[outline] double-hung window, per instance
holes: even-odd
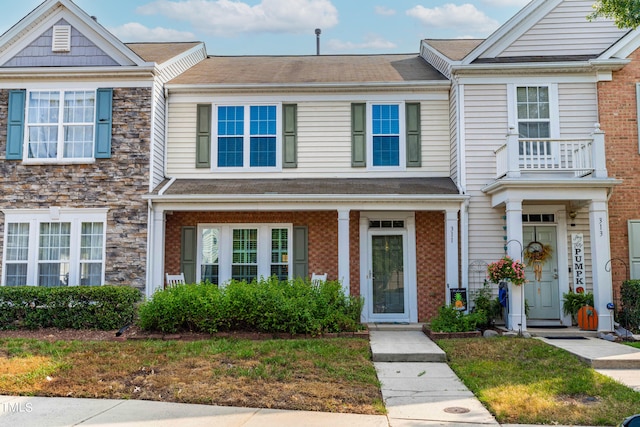
[[[522,159],[537,159],[527,161],[541,162],[548,163],[552,162],[553,156],[550,140],[552,131],[550,86],[520,86],[516,88],[516,101],[518,130],[520,141],[519,153]]]
[[[403,169],[406,165],[406,150],[405,119],[405,103],[373,103],[368,105],[367,114],[367,133],[368,137],[367,142],[367,164],[376,169]]]
[[[30,285],[52,287],[81,285],[96,286],[103,284],[104,272],[106,216],[103,210],[68,209],[61,212],[57,209],[50,210],[27,210],[5,211],[6,224],[5,235],[5,247],[3,267],[3,284],[7,286],[19,286]]]
[[[267,168],[271,169],[280,167],[281,163],[280,157],[279,126],[280,105],[217,105],[215,109],[215,120],[217,132],[217,146],[214,152],[216,161],[216,165],[219,170]]]
[[[26,150],[28,159],[75,160],[83,160],[92,159],[94,154],[94,129],[96,109],[96,91],[73,90],[71,91],[32,91],[28,93],[26,127]]]
[[[196,280],[219,285],[231,280],[245,281],[249,282],[265,277],[275,276],[282,280],[288,280],[290,270],[291,224],[200,224],[198,235],[198,266],[199,276]]]

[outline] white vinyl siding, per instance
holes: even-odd
[[[594,55],[598,55],[607,49],[629,30],[623,29],[618,29],[611,21],[599,19],[591,22],[587,21],[586,16],[593,11],[592,6],[594,2],[590,0],[573,0],[562,2],[553,10],[527,31],[499,55],[499,57],[524,56]]]
[[[351,164],[351,102],[343,101],[313,101],[297,102],[288,100],[285,102],[297,104],[297,133],[298,167],[277,172],[260,172],[248,171],[220,173],[206,168],[196,169],[195,164],[196,146],[196,103],[170,102],[167,141],[167,176],[179,178],[258,178],[262,177],[279,178],[306,177],[310,178],[329,177],[365,177],[372,173],[378,176],[401,176],[448,177],[450,173],[450,149],[449,104],[448,99],[421,101],[421,110],[422,167],[408,168],[404,171],[378,171],[366,172],[359,168],[353,168]]]
[[[562,138],[581,138],[589,135],[594,131],[595,125],[598,121],[597,92],[595,84],[591,83],[573,83],[571,84],[558,84],[558,91],[559,112],[560,120],[560,133]]]
[[[450,176],[454,182],[458,183],[459,173],[458,144],[458,129],[460,125],[458,122],[458,107],[457,98],[459,89],[458,85],[453,85],[450,94],[451,98],[449,108],[450,138]]]
[[[164,178],[164,166],[166,141],[165,138],[165,105],[164,84],[170,80],[184,72],[206,58],[205,46],[201,46],[191,53],[177,60],[173,60],[168,63],[162,64],[160,73],[153,86],[153,104],[152,145],[151,162],[152,166],[150,188],[151,189],[155,188]]]

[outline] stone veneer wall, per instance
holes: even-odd
[[[150,161],[150,148],[152,92],[150,88],[115,88],[113,99],[112,157],[108,159],[97,159],[94,164],[69,165],[23,165],[21,161],[5,161],[6,148],[8,101],[8,90],[0,90],[0,186],[2,193],[0,200],[0,209],[41,209],[53,206],[69,208],[108,208],[106,237],[105,284],[128,285],[144,290],[146,281],[147,205],[142,196],[148,192]],[[0,212],[0,251],[4,245],[4,215]]]

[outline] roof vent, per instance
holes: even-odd
[[[67,25],[53,25],[52,46],[52,52],[69,52],[71,47],[71,26]]]

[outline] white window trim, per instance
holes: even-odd
[[[258,229],[258,250],[257,259],[258,271],[257,275],[258,279],[263,278],[267,278],[271,276],[271,229],[288,229],[288,264],[289,278],[291,278],[293,265],[292,260],[293,225],[289,223],[204,223],[197,225],[197,262],[196,269],[197,281],[200,281],[200,277],[202,266],[202,229],[216,228],[220,231],[218,248],[219,252],[218,263],[218,276],[219,286],[223,286],[231,280],[232,276],[232,267],[233,229]]]
[[[550,137],[552,139],[560,138],[559,102],[558,91],[558,83],[547,83],[523,82],[521,83],[512,83],[507,86],[508,116],[508,121],[509,125],[513,125],[517,132],[519,123],[517,105],[517,87],[547,87],[549,94],[549,105]]]
[[[96,125],[97,103],[97,87],[90,88],[82,87],[66,87],[62,88],[32,88],[27,90],[25,102],[23,153],[23,164],[33,165],[52,164],[88,164],[95,163],[95,145]],[[59,92],[60,96],[59,116],[59,120],[57,124],[58,130],[58,157],[50,159],[48,158],[29,158],[29,126],[45,125],[43,124],[29,124],[29,104],[30,94],[34,92]],[[64,124],[64,94],[67,92],[80,92],[82,91],[94,93],[94,110],[93,119],[91,123],[93,127],[91,157],[71,158],[67,158],[63,157],[64,151],[64,138],[63,134]],[[77,123],[67,123],[73,125]]]
[[[69,281],[68,286],[80,286],[80,269],[81,223],[86,222],[100,222],[104,224],[103,231],[103,238],[101,284],[104,283],[106,260],[106,245],[107,209],[70,209],[53,207],[49,209],[40,209],[28,210],[24,209],[8,210],[3,210],[5,217],[4,243],[8,237],[8,223],[29,223],[29,235],[27,281],[31,286],[37,286],[39,235],[39,224],[45,222],[71,222],[71,243]],[[3,250],[2,267],[3,265],[2,286],[6,286],[6,250]]]
[[[212,120],[211,145],[212,169],[217,172],[244,172],[248,171],[255,172],[277,172],[282,171],[282,102],[246,102],[238,103],[230,102],[228,103],[216,103],[212,104]],[[250,106],[276,106],[276,165],[272,167],[250,167]],[[227,106],[235,107],[242,106],[245,110],[244,130],[243,139],[243,167],[219,167],[218,164],[218,107],[229,107]]]
[[[405,102],[401,101],[394,102],[390,101],[385,101],[383,102],[367,102],[366,121],[366,131],[367,145],[366,149],[367,161],[367,170],[384,171],[406,171],[406,133]],[[399,111],[399,166],[373,166],[373,118],[372,109],[373,105],[398,105]]]

